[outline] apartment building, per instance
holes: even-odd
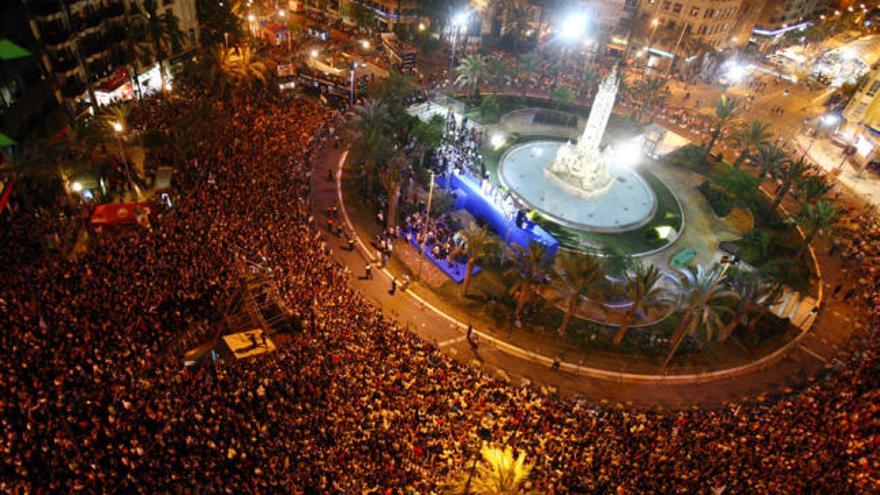
[[[745,0],[643,0],[639,8],[642,19],[659,19],[658,29],[664,34],[658,37],[657,43],[672,49],[679,39],[686,37],[698,40],[707,45],[717,49],[722,49],[747,42],[735,36],[735,29],[740,11]],[[688,44],[684,43],[685,50]]]
[[[26,9],[19,22],[29,24],[40,51],[42,64],[55,80],[64,103],[71,112],[79,114],[98,104],[96,90],[111,94],[138,75],[127,74],[127,43],[132,17],[147,13],[141,0],[24,0]],[[170,11],[177,17],[179,28],[184,35],[180,52],[191,50],[198,42],[198,22],[194,0],[155,0],[157,16]]]

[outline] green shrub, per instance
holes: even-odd
[[[713,186],[708,182],[703,182],[697,189],[702,193],[709,203],[716,215],[723,218],[729,215],[733,208],[733,199],[725,192]]]

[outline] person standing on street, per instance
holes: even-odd
[[[392,278],[389,293],[392,296],[394,296],[396,292],[397,287],[397,283],[396,278]]]
[[[372,267],[371,263],[368,262],[365,267],[365,274],[364,278],[368,280],[372,280],[373,279],[372,272]]]

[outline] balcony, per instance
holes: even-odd
[[[64,43],[70,40],[72,36],[72,32],[68,30],[58,23],[45,24],[41,23],[40,25],[40,29],[43,41],[50,46]]]
[[[80,50],[81,54],[84,58],[88,58],[107,50],[107,45],[104,39],[100,35],[92,34],[81,41],[80,46]]]
[[[84,22],[85,28],[91,28],[99,26],[104,20],[103,15],[99,12],[97,12],[85,18]]]

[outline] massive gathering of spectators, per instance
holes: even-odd
[[[195,157],[175,174],[174,208],[161,213],[150,226],[100,234],[84,256],[72,260],[43,250],[43,234],[52,231],[57,215],[24,211],[1,218],[0,367],[2,423],[0,491],[7,493],[181,493],[430,494],[455,472],[463,471],[487,431],[490,441],[524,450],[535,467],[528,486],[552,494],[609,493],[706,493],[726,486],[724,493],[877,493],[880,489],[877,426],[880,339],[865,333],[829,374],[804,389],[759,405],[734,404],[718,410],[648,411],[613,409],[583,399],[559,397],[495,379],[476,368],[452,360],[383,316],[347,283],[352,274],[325,255],[322,243],[342,241],[319,239],[308,201],[312,156],[339,115],[305,98],[256,95],[216,104],[221,111]],[[303,319],[305,328],[270,354],[238,361],[222,360],[184,368],[182,350],[210,340],[227,305],[238,289],[237,256],[256,256],[270,266],[286,303]],[[194,92],[170,102],[144,101],[134,117],[137,126],[162,127],[209,95]]]

